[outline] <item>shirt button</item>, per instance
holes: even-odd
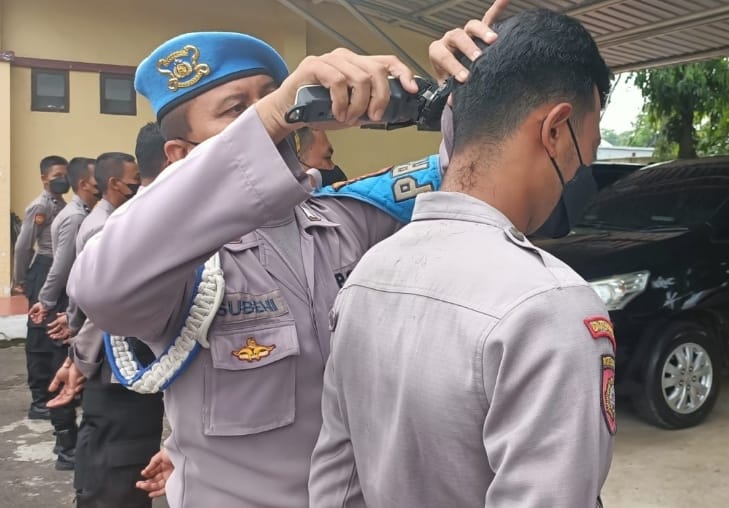
[[[512,226],[511,228],[510,226],[509,232],[516,241],[522,242],[526,239],[523,233],[519,231],[516,227]]]

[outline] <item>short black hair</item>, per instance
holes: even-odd
[[[95,163],[94,159],[86,157],[73,157],[68,164],[68,174],[71,187],[75,193],[78,191],[79,184],[81,180],[90,177],[89,165],[94,164]]]
[[[96,160],[95,176],[99,190],[103,194],[107,192],[110,178],[122,178],[124,170],[124,162],[134,163],[135,159],[132,155],[120,152],[108,152],[100,155]]]
[[[135,153],[141,177],[148,179],[154,179],[161,173],[166,156],[164,150],[165,139],[161,132],[159,125],[150,121],[140,129],[136,141]]]
[[[498,39],[473,63],[468,81],[454,90],[454,148],[458,148],[471,143],[496,144],[510,135],[534,109],[551,101],[563,101],[572,103],[575,111],[573,122],[579,124],[585,113],[594,109],[594,87],[597,87],[603,108],[609,90],[612,76],[591,35],[577,20],[566,15],[545,9],[535,9],[522,12],[508,19],[497,27]]]
[[[187,118],[189,106],[189,102],[184,102],[165,114],[159,121],[160,130],[165,140],[180,139],[186,139],[192,129]]]
[[[40,163],[40,172],[42,176],[46,176],[52,166],[58,165],[62,165],[67,166],[68,162],[65,158],[55,155],[51,155],[43,158]]]

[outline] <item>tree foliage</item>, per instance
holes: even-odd
[[[645,128],[658,134],[655,139],[656,152],[655,157],[661,159],[674,157],[683,158],[692,158],[698,155],[706,155],[726,153],[729,148],[729,59],[722,59],[710,61],[686,64],[665,68],[644,70],[637,73],[634,78],[635,84],[640,88],[645,99],[643,123]],[[636,131],[640,124],[640,118],[636,125]]]

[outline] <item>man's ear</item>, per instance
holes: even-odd
[[[574,109],[571,104],[563,102],[556,105],[549,110],[542,124],[541,131],[541,141],[549,155],[554,159],[557,155],[557,146],[561,136],[566,132],[564,128]]]
[[[165,142],[164,149],[165,154],[170,164],[182,159],[186,157],[190,150],[189,144],[182,140],[173,139]]]

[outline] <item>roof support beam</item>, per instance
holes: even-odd
[[[599,47],[603,48],[622,44],[678,31],[682,31],[699,26],[717,22],[729,17],[729,6],[725,6],[695,13],[681,17],[673,18],[654,23],[644,25],[601,36],[596,37],[595,40]]]
[[[420,17],[426,17],[437,13],[447,9],[458,5],[464,2],[466,0],[444,0],[446,1],[441,1],[431,6],[421,10],[415,10],[410,12],[410,14]]]
[[[426,19],[418,16],[413,16],[403,12],[395,10],[389,7],[385,7],[380,4],[374,4],[366,0],[357,0],[357,5],[361,12],[366,13],[395,25],[414,31],[433,38],[440,38],[443,34],[443,30]]]
[[[423,77],[432,79],[429,72],[426,70],[391,38],[367,17],[362,13],[348,0],[338,0],[341,5],[345,8],[361,23],[376,35],[390,45],[398,56],[418,74]]]
[[[588,2],[578,7],[571,9],[565,11],[564,14],[574,17],[580,16],[580,15],[592,13],[598,10],[613,6],[613,5],[625,3],[627,0],[598,0],[596,1]]]
[[[621,66],[615,66],[612,70],[615,74],[653,68],[663,67],[680,64],[720,58],[729,56],[729,46],[724,46],[719,48],[688,54],[677,55],[670,57],[656,59],[648,61],[637,62]]]
[[[336,30],[320,20],[301,7],[289,0],[278,0],[280,4],[281,4],[293,12],[300,16],[310,24],[336,40],[340,43],[361,54],[366,54],[365,50]]]

